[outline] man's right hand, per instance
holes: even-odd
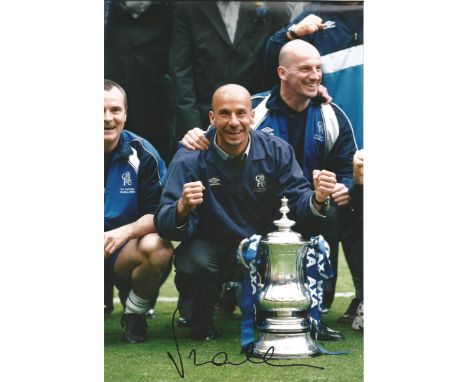
[[[181,142],[185,148],[192,150],[199,150],[203,151],[208,149],[209,145],[209,141],[205,136],[205,132],[197,127],[188,131],[182,139]]]
[[[335,187],[336,181],[336,174],[332,172],[325,170],[313,170],[313,180],[316,200],[320,203],[325,202],[333,192]]]
[[[203,192],[205,189],[201,181],[197,181],[184,184],[183,189],[182,195],[177,204],[177,225],[179,226],[183,224],[190,213],[192,211],[199,205],[203,202]]]

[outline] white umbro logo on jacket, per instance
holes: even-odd
[[[210,177],[209,182],[210,186],[219,186],[220,184],[220,179],[219,179],[215,177],[211,178]]]
[[[274,130],[270,127],[267,126],[267,127],[262,128],[261,131],[266,132],[264,133],[272,134],[272,133]]]

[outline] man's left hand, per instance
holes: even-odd
[[[209,149],[209,141],[205,136],[205,132],[199,128],[195,127],[187,132],[182,139],[181,142],[184,147],[191,150],[199,150],[203,151]]]
[[[131,236],[130,231],[128,226],[123,226],[116,229],[108,231],[104,233],[104,257],[108,257],[112,255],[112,253],[126,242]]]
[[[338,206],[346,206],[350,203],[351,197],[350,199],[348,187],[341,183],[336,183],[333,192],[331,196],[335,202]]]

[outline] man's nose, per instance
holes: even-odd
[[[320,75],[317,69],[316,70],[315,68],[311,70],[310,74],[310,78],[317,80],[321,79],[320,78]]]
[[[112,115],[110,111],[111,110],[104,110],[104,121],[111,121],[112,119]]]
[[[230,120],[229,122],[231,126],[235,126],[239,125],[239,120],[236,114],[236,113],[233,112],[231,115]]]

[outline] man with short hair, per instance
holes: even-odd
[[[175,251],[176,275],[180,273],[187,275],[193,280],[194,300],[192,316],[191,337],[195,339],[211,339],[218,336],[212,322],[214,305],[219,300],[218,287],[234,269],[236,250],[241,240],[254,234],[262,235],[274,230],[273,221],[279,217],[280,198],[287,196],[291,219],[296,221],[295,230],[306,236],[317,233],[327,208],[326,201],[336,185],[335,174],[328,171],[317,171],[314,177],[314,192],[295,159],[291,146],[283,140],[259,131],[253,131],[250,127],[254,120],[249,91],[239,85],[230,84],[218,88],[213,95],[212,106],[209,116],[213,128],[207,135],[210,147],[205,151],[193,151],[182,148],[176,154],[168,170],[168,179],[163,192],[155,221],[160,235],[166,239],[182,241]]]
[[[105,188],[104,201],[104,267],[113,274],[114,282],[118,288],[130,290],[122,317],[122,324],[124,328],[123,340],[130,343],[146,342],[147,338],[147,327],[144,314],[149,309],[151,300],[157,295],[158,291],[171,269],[173,248],[171,243],[162,239],[156,234],[153,219],[161,194],[166,167],[157,151],[144,139],[131,132],[124,130],[127,113],[127,103],[125,91],[119,84],[109,80],[104,80],[104,148],[105,170],[104,184]]]

